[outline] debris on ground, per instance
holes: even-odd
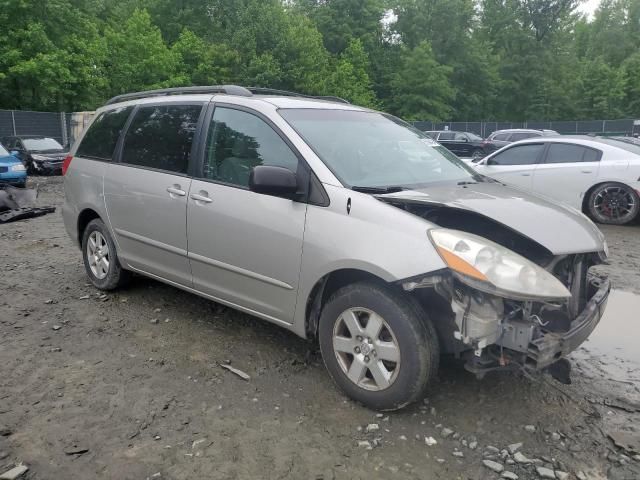
[[[37,197],[38,193],[36,189],[18,188],[7,186],[0,190],[0,223],[6,223],[44,215],[54,212],[56,208],[48,206],[42,207],[37,207],[33,206]]]
[[[227,364],[220,364],[221,367],[233,373],[241,378],[246,381],[250,380],[251,377],[246,373],[242,371]]]
[[[16,480],[30,469],[26,466],[21,464],[7,471],[0,475],[0,480]]]
[[[501,473],[504,469],[503,465],[497,462],[490,460],[486,459],[482,461],[484,465],[491,470],[497,473]]]

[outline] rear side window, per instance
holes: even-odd
[[[439,136],[439,140],[453,140],[455,135],[453,132],[441,132]]]
[[[91,125],[84,136],[82,141],[77,150],[76,155],[78,156],[103,160],[111,160],[121,131],[134,107],[130,106],[128,107],[123,107],[101,113],[98,117]]]
[[[528,144],[526,145],[520,145],[509,148],[491,158],[488,164],[491,165],[524,165],[535,164],[537,161],[544,148],[544,144]]]
[[[540,136],[542,135],[536,133],[530,132],[519,132],[517,133],[513,133],[510,139],[510,141],[515,142],[517,141]]]
[[[551,143],[547,154],[546,163],[569,163],[590,162],[599,161],[600,154],[597,150],[578,145],[555,143]]]
[[[125,137],[122,158],[123,163],[180,173],[187,173],[194,135],[203,105],[163,105],[161,106],[148,106],[139,108],[128,129]]]
[[[204,178],[244,187],[248,187],[250,173],[253,167],[260,165],[277,166],[284,167],[296,173],[298,166],[298,158],[279,135],[264,121],[257,116],[247,112],[221,107],[217,107],[214,112],[208,135],[203,173]]]
[[[508,133],[502,133],[500,134],[495,134],[492,138],[492,140],[501,141],[507,141],[509,137],[510,134]]]

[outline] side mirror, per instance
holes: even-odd
[[[256,166],[251,170],[249,178],[249,186],[250,190],[256,193],[284,198],[293,199],[297,196],[298,190],[298,184],[296,174],[287,168],[275,166]]]

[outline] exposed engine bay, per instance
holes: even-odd
[[[542,245],[498,222],[475,212],[442,205],[391,199],[383,199],[391,204],[440,226],[463,231],[484,237],[509,249],[532,261],[552,274],[570,291],[571,297],[565,300],[533,301],[511,299],[479,290],[462,281],[458,275],[446,269],[427,277],[403,282],[403,288],[414,293],[425,307],[440,321],[435,321],[443,351],[467,357],[466,368],[480,376],[493,369],[512,368],[534,371],[546,368],[579,346],[597,325],[609,291],[609,282],[589,270],[605,260],[600,252],[563,255],[555,255]]]

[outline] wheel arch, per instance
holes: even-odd
[[[317,339],[318,324],[323,306],[334,292],[347,285],[362,281],[370,281],[382,284],[387,286],[392,284],[381,277],[365,270],[354,268],[343,268],[329,272],[321,277],[315,284],[311,290],[307,298],[305,308],[305,329],[306,337],[312,339]]]
[[[78,216],[77,225],[78,240],[81,245],[82,243],[82,238],[85,230],[87,226],[92,220],[97,219],[101,219],[100,215],[92,208],[84,208]]]

